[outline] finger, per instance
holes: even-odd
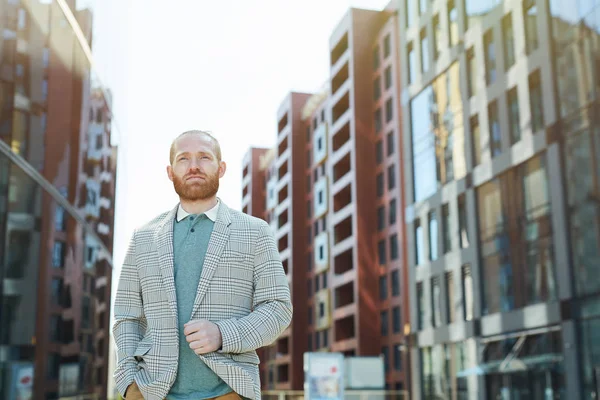
[[[186,341],[189,343],[194,341],[201,340],[205,338],[205,334],[203,332],[197,331],[199,332],[195,332],[188,335],[186,335]]]
[[[198,323],[195,322],[191,324],[184,327],[184,333],[186,336],[194,333],[198,331],[201,327]]]

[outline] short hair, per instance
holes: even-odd
[[[181,137],[194,134],[197,135],[201,135],[206,137],[213,142],[214,151],[218,162],[222,161],[221,160],[221,150],[220,145],[218,141],[209,131],[195,130],[191,130],[182,133],[173,140],[170,149],[170,163],[172,166],[175,156],[175,144]]]

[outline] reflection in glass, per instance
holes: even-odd
[[[514,309],[513,270],[510,258],[510,246],[506,223],[506,217],[501,194],[502,190],[499,178],[495,179],[478,188],[477,192],[480,239],[483,278],[482,282],[484,303],[483,312],[485,314],[508,311]]]
[[[517,143],[521,138],[520,117],[518,95],[517,88],[515,87],[508,91],[507,96],[507,105],[509,116],[509,125],[511,141],[511,145]]]
[[[448,30],[449,30],[448,34],[450,47],[454,47],[458,42],[459,33],[458,24],[458,13],[455,2],[454,0],[448,0]]]
[[[496,54],[493,30],[490,29],[485,33],[484,38],[485,67],[486,69],[486,81],[488,85],[490,85],[496,82],[497,75]]]
[[[600,263],[600,234],[598,230],[598,224],[589,221],[600,221],[600,209],[596,203],[588,201],[589,194],[594,193],[598,178],[594,173],[593,165],[594,155],[594,148],[592,144],[592,133],[595,141],[599,141],[598,129],[594,130],[587,129],[569,135],[566,140],[565,152],[566,178],[570,216],[571,247],[578,294],[583,295],[600,291],[600,276],[597,272],[597,267]]]
[[[552,230],[550,210],[550,201],[547,176],[544,156],[538,156],[521,166],[525,217],[525,236],[527,275],[527,303],[531,304],[556,299],[556,289],[554,265],[553,259]]]
[[[524,2],[524,18],[525,32],[526,48],[527,54],[530,54],[538,48],[539,44],[537,27],[538,13],[536,3],[530,0],[528,5],[527,2]]]
[[[438,223],[436,213],[435,211],[430,211],[428,220],[429,226],[429,258],[432,262],[438,259]]]
[[[447,71],[436,78],[433,83],[411,100],[411,120],[414,184],[414,201],[421,201],[432,195],[444,184],[454,179],[461,179],[466,173],[466,166],[464,150],[463,103],[461,98],[458,63],[453,63]]]
[[[512,20],[512,13],[508,13],[502,20],[502,29],[504,49],[504,58],[505,68],[508,69],[515,63],[514,32]]]
[[[430,63],[429,62],[429,49],[428,38],[426,29],[422,29],[420,36],[421,50],[421,72],[424,73],[429,70]]]

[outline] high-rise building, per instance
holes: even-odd
[[[265,155],[259,168],[255,148],[248,153],[244,166],[243,203],[244,211],[260,217],[261,212],[254,207],[265,199],[263,218],[273,226],[285,270],[291,284],[294,315],[291,326],[276,343],[261,350],[263,388],[279,390],[289,389],[302,390],[304,381],[303,356],[305,352],[325,351],[340,352],[348,356],[380,355],[384,361],[387,389],[402,389],[406,387],[407,358],[405,354],[404,327],[408,317],[407,292],[403,287],[406,282],[402,176],[400,172],[401,134],[398,29],[393,6],[383,11],[349,9],[330,37],[330,77],[322,90],[314,94],[292,93],[284,100],[277,114],[277,146]],[[262,188],[257,193],[253,190],[257,185]]]
[[[2,32],[0,39],[0,375],[0,398],[54,399],[86,394],[106,399],[110,303],[116,162],[116,149],[111,143],[110,93],[95,84],[90,64],[80,40],[91,43],[92,15],[89,10],[76,10],[76,2],[0,0],[0,25]],[[76,34],[70,23],[79,25]]]
[[[409,348],[412,356],[412,398],[488,399],[521,396],[529,398],[591,398],[597,393],[600,359],[598,347],[598,313],[599,275],[591,272],[600,260],[596,194],[598,141],[599,51],[600,5],[586,0],[450,0],[444,1],[398,0],[399,48],[402,64],[403,166],[407,204],[405,209],[411,308]]]

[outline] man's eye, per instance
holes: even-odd
[[[187,159],[187,157],[182,157],[178,160],[181,161],[186,161]]]

